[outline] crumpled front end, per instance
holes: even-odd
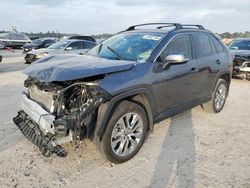
[[[104,90],[98,86],[98,82],[83,82],[79,81],[71,82],[66,82],[54,83],[42,82],[30,77],[25,81],[25,85],[28,89],[28,93],[22,93],[21,104],[21,109],[16,117],[12,119],[24,135],[28,139],[39,148],[39,149],[45,156],[49,156],[54,153],[61,157],[67,156],[66,150],[60,145],[66,142],[73,141],[78,146],[79,141],[87,137],[88,131],[92,129],[95,125],[95,121],[98,107],[103,103],[110,99],[110,95]]]

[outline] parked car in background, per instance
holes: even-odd
[[[55,54],[65,54],[74,53],[76,54],[85,52],[89,49],[90,49],[96,45],[96,43],[84,40],[71,39],[71,40],[60,41],[53,44],[47,48],[34,50],[30,51],[26,54],[25,59],[26,63],[29,64],[33,62],[38,59],[42,58],[48,55]]]
[[[25,34],[21,33],[17,33],[11,32],[9,33],[1,33],[0,36],[0,48],[10,47],[15,48],[20,48],[24,45],[31,42],[30,38]]]
[[[35,36],[30,36],[29,34],[29,38],[33,41],[40,38],[41,37]]]
[[[53,38],[39,38],[41,39],[36,39],[30,43],[24,45],[23,48],[23,53],[27,53],[29,51],[36,49],[45,48],[49,47],[49,46],[57,41],[57,39]]]
[[[246,78],[246,79],[250,80],[250,38],[245,38],[243,39],[234,39],[228,46],[230,50],[234,57],[233,62],[233,76],[240,76],[242,73]]]
[[[0,49],[4,49],[5,47],[5,43],[0,41]]]
[[[89,36],[84,36],[78,35],[80,36],[72,36],[68,38],[71,39],[76,39],[90,41],[96,43],[96,41],[93,37]]]
[[[187,25],[175,23],[161,23],[157,24],[145,24],[132,26],[102,42],[83,55],[57,55],[43,59],[44,63],[36,63],[23,70],[28,77],[24,83],[28,91],[22,94],[22,109],[13,120],[25,136],[33,143],[38,146],[40,150],[46,157],[54,153],[61,157],[67,156],[67,152],[60,144],[71,141],[78,145],[84,139],[92,139],[105,158],[115,163],[122,163],[134,157],[143,144],[149,133],[153,131],[154,124],[189,109],[199,105],[211,113],[218,113],[223,109],[230,88],[232,60],[228,49],[216,35],[199,25]],[[155,26],[150,29],[144,29],[139,26]]]

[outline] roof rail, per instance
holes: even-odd
[[[163,27],[169,27],[173,26],[177,29],[183,28],[181,26],[181,24],[177,23],[145,23],[147,24],[143,24],[133,25],[126,29],[125,31],[128,31],[135,30],[135,27],[145,26],[152,25],[163,25],[165,26],[160,26],[156,28],[159,29]]]
[[[167,27],[175,27],[175,29],[184,29],[184,27],[197,27],[198,29],[205,30],[205,28],[201,25],[188,24],[172,23],[145,23],[147,24],[143,24],[133,25],[126,29],[125,31],[128,31],[135,30],[136,27],[138,27],[152,25],[159,25],[161,26],[156,27],[156,29],[161,29]]]
[[[202,25],[188,24],[182,24],[182,26],[186,27],[184,26],[191,27],[197,27],[198,29],[205,30],[205,29]]]

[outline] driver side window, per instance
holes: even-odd
[[[159,62],[163,62],[165,58],[169,55],[174,54],[181,54],[185,55],[188,59],[192,59],[192,50],[190,36],[186,34],[180,34],[182,35],[178,35],[172,39],[168,45],[165,48],[162,53],[158,58],[157,61]]]

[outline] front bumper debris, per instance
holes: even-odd
[[[24,93],[22,93],[21,104],[21,108],[37,125],[38,123],[39,128],[46,134],[48,133],[55,134],[54,129],[53,123],[55,119],[55,116],[54,116],[45,110],[38,104],[32,100],[28,98],[26,94]]]
[[[13,118],[13,120],[14,122],[21,131],[26,138],[32,143],[37,146],[44,156],[48,157],[52,155],[54,152],[57,156],[61,157],[63,157],[67,156],[67,153],[64,148],[55,142],[53,140],[53,135],[44,135],[44,133],[40,130],[38,125],[32,120],[29,117],[24,111],[19,111],[17,116]]]
[[[60,143],[55,137],[54,124],[55,116],[54,116],[45,110],[38,104],[32,100],[28,98],[26,94],[24,93],[23,92],[21,102],[21,106],[22,110],[17,113],[19,114],[15,117],[13,119],[14,122],[21,131],[26,138],[32,143],[37,146],[44,156],[48,157],[50,156],[54,153],[61,157],[65,157],[68,153],[59,145]]]

